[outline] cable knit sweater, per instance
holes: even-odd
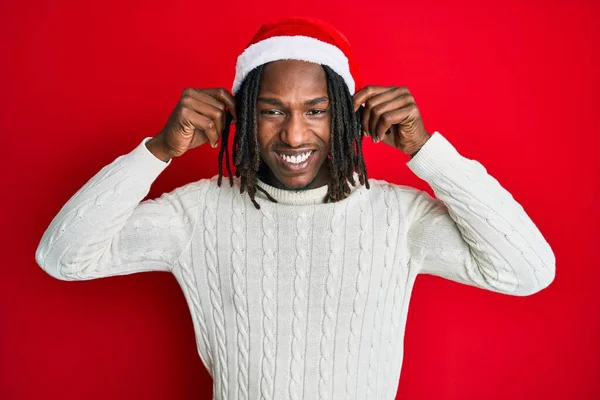
[[[103,168],[69,200],[45,231],[35,255],[38,263],[49,275],[62,280],[83,280],[148,271],[171,271],[180,285],[191,311],[199,355],[214,380],[214,399],[393,399],[397,390],[403,356],[403,340],[409,300],[417,274],[434,274],[477,287],[513,295],[530,295],[548,286],[554,277],[555,260],[553,252],[533,222],[513,197],[477,162],[463,157],[438,131],[406,165],[433,188],[436,198],[412,188],[371,179],[371,190],[357,186],[345,200],[334,203],[322,203],[327,187],[304,191],[286,191],[258,183],[279,202],[272,203],[258,191],[257,197],[262,209],[256,210],[246,194],[240,195],[238,182],[232,189],[226,180],[220,189],[214,179],[192,182],[153,200],[144,200],[154,180],[169,165],[153,156],[145,146],[146,138],[134,149]]]

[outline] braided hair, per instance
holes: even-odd
[[[328,157],[330,180],[324,201],[336,202],[345,199],[351,192],[349,184],[356,186],[354,171],[358,176],[360,184],[369,188],[367,173],[362,152],[362,133],[361,120],[362,108],[355,113],[353,109],[352,97],[343,78],[326,65],[322,65],[326,75],[328,96],[330,100],[331,118],[331,150]],[[255,198],[256,190],[261,190],[270,201],[277,202],[256,183],[261,165],[261,160],[257,132],[257,101],[260,85],[260,80],[263,69],[262,65],[252,70],[244,80],[239,91],[235,97],[237,114],[236,131],[233,144],[233,163],[236,168],[235,176],[240,178],[240,193],[246,191],[256,208],[261,209]],[[219,167],[218,186],[222,184],[223,170],[223,156],[225,156],[225,164],[231,187],[233,182],[228,144],[232,115],[228,112],[218,158]]]

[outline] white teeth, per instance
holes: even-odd
[[[303,153],[299,155],[295,156],[289,156],[284,154],[280,154],[280,155],[286,162],[294,164],[298,164],[303,162],[307,160],[310,156],[312,152],[310,150],[309,152]]]

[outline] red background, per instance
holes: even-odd
[[[548,289],[532,297],[518,298],[491,293],[425,275],[418,279],[411,304],[405,342],[405,357],[398,399],[600,399],[600,314],[598,245],[600,217],[597,206],[600,184],[598,111],[600,86],[599,2],[589,1],[471,2],[361,1],[350,7],[347,1],[258,2],[254,4],[238,1],[101,2],[25,0],[0,3],[0,132],[2,141],[3,227],[0,291],[0,399],[209,399],[212,383],[196,352],[191,318],[176,280],[167,273],[149,273],[72,283],[53,280],[36,265],[33,255],[44,230],[68,198],[104,165],[160,130],[185,87],[231,86],[235,60],[261,22],[292,14],[327,19],[347,35],[360,61],[363,83],[408,86],[416,97],[428,131],[440,130],[465,156],[479,160],[525,208],[552,246],[557,258],[557,279]],[[150,197],[217,172],[216,149],[200,148],[175,161],[156,181]],[[395,150],[368,142],[365,149],[370,176],[430,190],[405,167],[406,157]]]

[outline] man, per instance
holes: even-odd
[[[43,236],[35,257],[41,267],[56,279],[81,280],[156,270],[171,271],[181,286],[192,313],[199,354],[214,380],[214,398],[315,399],[394,399],[403,357],[402,341],[410,295],[418,273],[434,274],[481,288],[514,295],[530,295],[548,286],[554,278],[554,255],[546,241],[520,205],[478,162],[464,158],[440,133],[427,134],[414,99],[406,88],[367,86],[355,93],[357,73],[347,40],[333,28],[319,21],[294,18],[263,26],[238,60],[232,94],[223,89],[186,90],[164,129],[100,170],[60,211]],[[207,142],[216,147],[221,138],[220,160],[231,170],[227,139],[232,122],[236,124],[232,158],[237,177],[221,185],[222,170],[216,178],[190,183],[155,200],[142,201],[154,180],[174,159]],[[438,199],[416,189],[368,179],[361,150],[364,135],[412,155],[407,167],[431,185]]]

